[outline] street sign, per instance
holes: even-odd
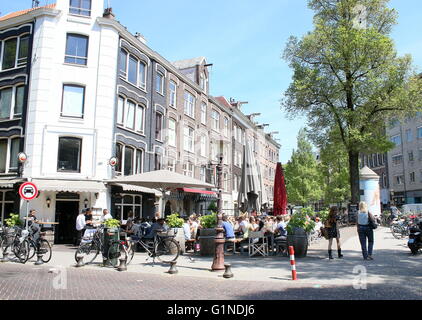
[[[19,189],[19,194],[22,199],[27,200],[27,201],[32,200],[37,197],[38,193],[38,189],[37,189],[36,185],[30,182],[26,182],[21,185]]]

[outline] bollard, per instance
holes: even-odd
[[[231,264],[224,264],[225,268],[225,271],[223,275],[224,278],[232,278],[234,276],[231,270]]]
[[[84,266],[83,259],[84,256],[80,254],[79,254],[76,256],[77,264],[75,267],[80,267]]]
[[[293,246],[289,246],[290,259],[292,275],[292,280],[297,280],[297,276],[295,262],[294,252],[294,248]]]
[[[1,260],[0,261],[1,262],[8,262],[9,260],[9,256],[8,258],[9,252],[8,254],[7,250],[4,250],[3,252],[3,256]]]
[[[126,271],[127,269],[127,258],[125,254],[123,258],[123,256],[119,259],[120,263],[120,264],[117,269],[119,271]]]
[[[37,253],[37,261],[33,264],[36,265],[41,265],[45,263],[42,261],[42,259],[43,255],[41,253]]]
[[[176,267],[176,263],[177,263],[176,261],[172,261],[171,263],[170,261],[171,266],[169,270],[168,271],[169,274],[174,274],[178,273],[178,271]]]

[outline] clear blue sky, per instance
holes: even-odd
[[[215,96],[222,95],[249,102],[244,108],[245,113],[262,112],[258,120],[262,123],[269,123],[268,131],[280,131],[278,137],[282,146],[279,159],[284,163],[289,159],[292,151],[296,146],[296,136],[299,129],[305,125],[304,118],[293,121],[287,120],[280,109],[280,100],[291,79],[291,72],[286,63],[281,57],[286,41],[290,35],[300,36],[312,30],[312,11],[308,10],[306,0],[217,0],[209,1],[187,0],[118,0],[110,0],[116,18],[133,33],[140,32],[146,37],[149,46],[170,61],[205,56],[209,63],[213,63],[210,86],[211,94]],[[393,35],[399,54],[411,53],[415,64],[420,72],[422,64],[422,0],[391,0],[389,5],[398,11],[399,15],[398,25],[394,28]],[[31,0],[1,0],[0,9],[1,15],[31,7]],[[56,2],[51,0],[40,0],[41,5]]]

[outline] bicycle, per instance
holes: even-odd
[[[409,235],[409,226],[413,223],[409,222],[406,218],[406,220],[397,222],[397,223],[392,224],[390,230],[391,228],[392,235],[397,239],[401,239]]]
[[[15,234],[12,242],[11,243],[7,243],[3,250],[3,254],[5,252],[10,248],[10,250],[21,263],[26,263],[28,259],[30,250],[29,247],[29,240],[28,242],[29,231],[25,229],[22,229],[18,227],[14,227],[15,231]]]
[[[104,226],[101,226],[96,229],[90,229],[86,230],[83,238],[82,239],[81,243],[75,253],[75,261],[78,261],[78,257],[82,255],[82,262],[85,264],[91,264],[95,260],[99,253],[103,251],[104,247],[103,238],[104,230]]]
[[[42,236],[46,234],[44,232],[40,232],[40,234],[37,240],[33,239],[34,235],[30,234],[28,238],[29,243],[29,247],[28,260],[30,260],[34,257],[36,253],[42,255],[41,259],[44,263],[48,263],[51,259],[52,255],[52,251],[51,246],[48,240],[42,238]]]
[[[128,264],[132,259],[134,254],[133,245],[139,244],[143,247],[149,256],[147,260],[152,257],[155,264],[155,257],[162,263],[169,263],[177,260],[180,253],[180,244],[174,239],[175,235],[163,234],[164,230],[160,229],[156,231],[153,239],[145,238],[142,233],[138,240],[115,241],[111,242],[108,255],[109,261],[116,261],[124,254]]]

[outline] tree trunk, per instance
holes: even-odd
[[[351,196],[351,203],[354,204],[358,204],[360,200],[359,174],[359,153],[354,151],[349,151],[349,174],[350,178]]]

